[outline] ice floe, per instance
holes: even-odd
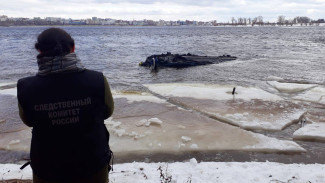
[[[244,130],[221,122],[210,118],[193,111],[184,110],[180,110],[179,107],[149,94],[142,93],[140,94],[119,94],[119,96],[114,96],[116,105],[113,117],[105,121],[105,124],[111,133],[110,144],[114,152],[122,153],[155,152],[182,152],[186,151],[235,150],[273,152],[304,152],[305,150],[296,143],[280,140]],[[18,129],[8,126],[4,129],[10,130],[5,133],[0,133],[0,149],[25,151],[29,151],[31,136],[31,129],[26,127],[21,121],[17,121],[24,127]],[[9,102],[15,100],[11,96],[0,95],[4,99]],[[242,115],[248,116],[251,114],[244,111]],[[0,125],[6,125],[7,121],[0,123]],[[17,110],[17,104],[15,104],[15,110]],[[285,109],[287,104],[283,104]],[[269,148],[265,147],[267,143]]]
[[[17,96],[17,88],[11,88],[7,89],[0,89],[0,95],[8,95]]]
[[[156,97],[144,92],[128,91],[130,92],[114,92],[113,90],[113,97],[117,99],[120,98],[125,98],[126,95],[128,99],[128,103],[138,102],[141,101],[145,101],[157,103],[163,103],[166,101],[163,99],[159,99],[161,98]],[[138,97],[141,96],[141,98]]]
[[[149,118],[151,119],[146,120],[148,119],[143,119],[136,123],[136,126],[141,127],[139,126],[144,126],[149,127],[151,124],[156,125],[161,125],[163,123],[160,119],[156,118]]]
[[[15,96],[9,95],[1,95],[0,93],[0,149],[4,150],[23,151],[29,151],[31,135],[31,131],[21,120],[19,116],[17,99]]]
[[[112,118],[104,121],[111,134],[110,143],[112,150],[120,154],[127,153],[125,154],[140,152],[152,153],[157,152],[161,153],[166,152],[170,152],[174,153],[188,151],[234,150],[273,152],[304,152],[304,149],[294,142],[290,141],[279,140],[259,134],[247,131],[234,126],[223,123],[195,112],[179,110],[178,107],[167,102],[161,103],[154,103],[146,101],[147,95],[137,95],[138,102],[129,103],[128,99],[129,95],[122,95],[115,99],[116,110]],[[150,121],[156,124],[145,125]],[[130,99],[133,100],[134,96]],[[144,97],[143,101],[140,100]]]
[[[14,82],[10,82],[12,83],[0,83],[0,88],[6,87],[4,88],[11,87],[12,87],[16,85],[16,83]]]
[[[205,113],[217,119],[240,127],[245,129],[264,130],[281,130],[285,127],[294,122],[297,122],[302,115],[307,111],[303,106],[284,100],[278,96],[267,92],[258,88],[236,86],[236,95],[232,95],[233,88],[229,86],[194,84],[184,84],[178,83],[176,84],[156,84],[144,85],[151,91],[168,98],[169,100],[192,109]]]
[[[284,83],[276,81],[267,81],[268,84],[272,86],[280,92],[292,93],[301,92],[306,90],[309,89],[316,87],[318,85],[312,84],[307,84],[289,83]]]
[[[293,137],[296,140],[304,140],[309,141],[307,140],[318,141],[325,141],[325,122],[315,122],[311,124],[307,124],[301,128],[294,132]]]
[[[316,87],[294,97],[293,98],[293,99],[305,101],[319,103],[324,105],[325,103],[325,88],[323,87]]]
[[[7,89],[0,89],[0,150],[25,151],[29,151],[30,145],[31,135],[31,131],[21,120],[19,116],[18,108],[18,104],[16,96],[17,93],[16,88],[11,88]],[[7,86],[8,85],[2,84],[2,86]]]
[[[186,136],[182,136],[181,138],[183,142],[187,142],[191,141],[191,138]]]
[[[233,100],[234,98],[243,100],[248,101],[255,99],[271,101],[275,101],[282,100],[282,98],[276,95],[270,93],[258,88],[250,87],[219,85],[204,84],[176,83],[169,83],[167,84],[150,84],[144,85],[150,90],[155,93],[164,95],[165,96],[183,97],[187,97],[199,99],[224,100]],[[234,87],[236,87],[236,92],[235,97],[232,93]]]
[[[18,102],[16,97],[9,95],[0,95],[0,133],[7,133],[21,130],[26,128],[26,125],[24,125],[19,116],[18,106]]]
[[[0,150],[20,151],[29,152],[31,139],[31,129],[29,128],[26,129],[14,132],[6,133],[0,133]]]
[[[17,92],[16,83],[0,83],[0,95],[6,95],[17,96]]]
[[[325,165],[321,164],[286,164],[271,162],[199,162],[193,158],[187,162],[161,163],[151,163],[137,162],[114,165],[114,171],[109,172],[109,178],[111,182],[121,182],[128,183],[141,182],[146,183],[167,182],[163,179],[169,178],[171,182],[184,182],[207,183],[212,183],[216,182],[225,183],[257,183],[255,182],[263,183],[286,182],[299,183],[318,182],[320,183],[325,182],[324,170],[325,172]],[[21,165],[9,164],[0,164],[0,180],[4,181],[15,180],[32,180],[32,171],[29,165],[23,170],[19,169]]]

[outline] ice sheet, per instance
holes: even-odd
[[[30,128],[26,128],[26,129],[19,131],[8,133],[0,133],[0,150],[21,151],[28,152],[29,152],[30,148],[31,136],[31,130]]]
[[[143,92],[132,92],[134,91],[128,92],[115,92],[115,91],[111,93],[113,93],[113,97],[117,99],[120,98],[124,98],[126,95],[128,98],[128,102],[130,103],[142,101],[145,101],[157,103],[163,103],[166,101],[163,99],[161,99],[153,96],[147,93]],[[140,94],[141,98],[138,97]]]
[[[11,88],[13,89],[8,89],[0,90],[0,150],[7,150],[24,151],[28,152],[30,147],[31,133],[31,129],[26,126],[21,120],[19,116],[18,104],[16,96],[11,94],[12,93],[16,94],[16,88]]]
[[[296,96],[297,97],[293,97],[293,99],[312,102],[323,104],[325,104],[325,88],[323,87],[314,87],[316,88],[312,88],[312,89],[305,92]]]
[[[111,133],[110,144],[114,152],[121,154],[147,152],[145,153],[165,152],[172,153],[192,151],[229,150],[257,151],[268,152],[304,152],[305,150],[296,143],[280,140],[251,132],[212,119],[195,112],[184,110],[163,100],[153,99],[158,102],[147,101],[149,95],[152,99],[155,97],[148,94],[131,95],[127,94],[115,98],[115,111],[113,117],[105,121],[105,123]],[[29,151],[31,135],[30,128],[19,131],[0,134],[0,149],[12,150]],[[143,126],[138,124],[143,122]],[[267,149],[265,143],[268,143]],[[133,98],[137,98],[136,102]]]
[[[294,132],[293,137],[296,140],[304,140],[309,141],[307,140],[316,141],[325,141],[325,123],[323,122],[318,122],[316,123],[308,124]]]
[[[276,89],[281,92],[292,93],[301,92],[306,90],[309,89],[316,87],[318,85],[312,84],[307,84],[289,83],[283,83],[276,81],[267,81],[268,84],[272,86]]]
[[[236,92],[235,99],[241,99],[247,101],[254,99],[264,100],[271,101],[275,101],[282,100],[282,98],[276,95],[267,92],[258,88],[250,87],[234,86],[198,84],[178,83],[170,83],[168,84],[155,84],[143,85],[153,92],[166,96],[183,97],[187,97],[199,99],[223,100],[232,100],[235,98],[232,94],[233,88],[236,87]]]
[[[0,83],[0,87],[2,87],[11,86],[17,84],[14,82],[10,82],[12,83]]]
[[[16,88],[4,89],[0,89],[0,95],[8,95],[17,96],[17,88],[15,87]]]
[[[3,133],[8,133],[22,130],[26,128],[26,125],[24,125],[19,116],[17,98],[13,96],[9,95],[0,95],[0,134]]]
[[[152,103],[145,100],[141,101],[142,95],[138,95],[138,102],[129,103],[128,99],[128,95],[117,97],[115,102],[116,106],[116,110],[112,118],[104,121],[111,134],[110,145],[114,152],[122,153],[141,152],[152,153],[157,152],[161,153],[166,152],[202,151],[219,150],[236,150],[251,151],[274,152],[302,152],[306,151],[297,144],[293,142],[280,140],[244,130],[234,126],[226,124],[191,111],[179,110],[177,106],[171,104],[166,102],[162,103]],[[146,125],[149,120],[154,118],[157,123]]]
[[[204,113],[214,118],[240,127],[245,129],[264,130],[281,130],[288,125],[299,120],[299,119],[307,110],[302,106],[283,99],[260,89],[256,88],[237,87],[235,96],[231,95],[232,88],[228,86],[217,86],[215,85],[211,86],[199,84],[182,84],[160,84],[144,85],[152,91],[169,99],[169,100],[184,106]]]
[[[216,182],[223,183],[274,183],[278,182],[295,183],[301,183],[316,182],[321,183],[325,182],[325,178],[324,173],[325,169],[325,165],[321,164],[284,164],[272,162],[202,162],[198,163],[196,159],[192,158],[189,162],[162,163],[149,163],[137,162],[121,164],[114,164],[114,171],[109,173],[109,178],[111,182],[119,182],[130,183],[139,182],[148,183],[165,182],[162,178],[170,177],[171,182],[183,183],[183,182],[206,183],[212,183]],[[23,171],[18,168],[22,165],[6,164],[0,165],[0,180],[11,180],[15,179],[22,180],[32,180],[32,171],[29,165]]]

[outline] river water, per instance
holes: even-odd
[[[324,70],[325,27],[106,27],[101,26],[97,27],[63,27],[76,41],[76,52],[86,67],[104,72],[113,88],[117,90],[128,90],[141,89],[141,85],[145,83],[190,82],[249,85],[262,87],[271,75],[298,82],[324,84],[325,79]],[[19,78],[37,73],[36,57],[37,53],[34,46],[38,34],[48,27],[0,27],[0,82],[6,82],[15,81]],[[166,52],[179,53],[189,53],[201,55],[216,56],[226,54],[237,56],[238,60],[225,63],[182,69],[162,69],[157,73],[151,73],[148,69],[138,66],[139,62],[145,60],[148,55],[166,53]]]
[[[229,84],[247,86],[256,86],[266,90],[271,90],[266,81],[273,77],[280,77],[287,81],[301,83],[313,83],[321,85],[325,85],[325,59],[325,27],[117,27],[91,26],[87,27],[77,26],[61,27],[69,32],[75,40],[76,46],[76,53],[87,68],[103,72],[108,79],[113,90],[145,90],[142,85],[149,83],[171,83],[175,82],[190,83]],[[34,46],[38,34],[48,27],[0,27],[0,83],[8,83],[15,82],[20,78],[36,74],[38,68],[36,62],[37,53]],[[199,55],[216,56],[226,54],[238,57],[237,60],[218,64],[179,69],[161,69],[155,73],[137,64],[153,54],[160,54],[165,52],[180,53],[178,54],[190,53]],[[308,161],[302,160],[306,156],[301,156],[290,162],[318,162],[317,158],[325,154],[324,143],[314,143],[300,142],[306,149],[315,149]],[[216,154],[224,160],[233,161],[262,160],[271,158],[263,155],[248,154],[244,159],[242,154],[237,155],[235,151],[234,153]],[[24,153],[11,153],[0,151],[0,162],[13,162],[22,157],[29,157]],[[204,154],[198,159],[207,160],[214,160],[215,151],[214,155]],[[283,162],[289,158],[283,154]],[[272,157],[279,160],[280,156]],[[276,93],[285,97],[285,94]],[[144,157],[139,157],[140,161]],[[119,160],[123,162],[128,160]]]

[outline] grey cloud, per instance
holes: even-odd
[[[146,4],[163,3],[167,3],[183,5],[187,5],[202,6],[207,6],[218,3],[222,3],[229,2],[226,0],[187,0],[163,0],[165,1],[157,0],[95,0],[92,2],[101,3],[111,3],[116,4],[125,3]]]

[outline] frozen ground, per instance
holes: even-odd
[[[192,159],[188,162],[166,163],[146,163],[138,162],[114,165],[114,171],[110,172],[109,177],[111,183],[117,183],[146,182],[151,183],[166,182],[185,183],[193,182],[198,183],[257,183],[311,183],[321,183],[325,182],[325,165],[317,164],[285,164],[269,162],[244,162],[240,163],[234,162],[204,162],[198,163],[196,159]],[[21,165],[5,164],[0,166],[0,180],[10,180],[14,179],[23,180],[31,180],[32,174],[30,166],[27,167],[23,170],[18,170]]]
[[[169,99],[170,101],[209,115],[219,120],[238,126],[244,129],[261,130],[268,130],[279,131],[291,124],[298,121],[306,111],[306,109],[300,105],[283,99],[276,95],[267,92],[261,89],[252,87],[243,87],[237,86],[235,95],[232,96],[233,86],[194,84],[174,83],[172,84],[155,84],[145,85],[149,90]]]

